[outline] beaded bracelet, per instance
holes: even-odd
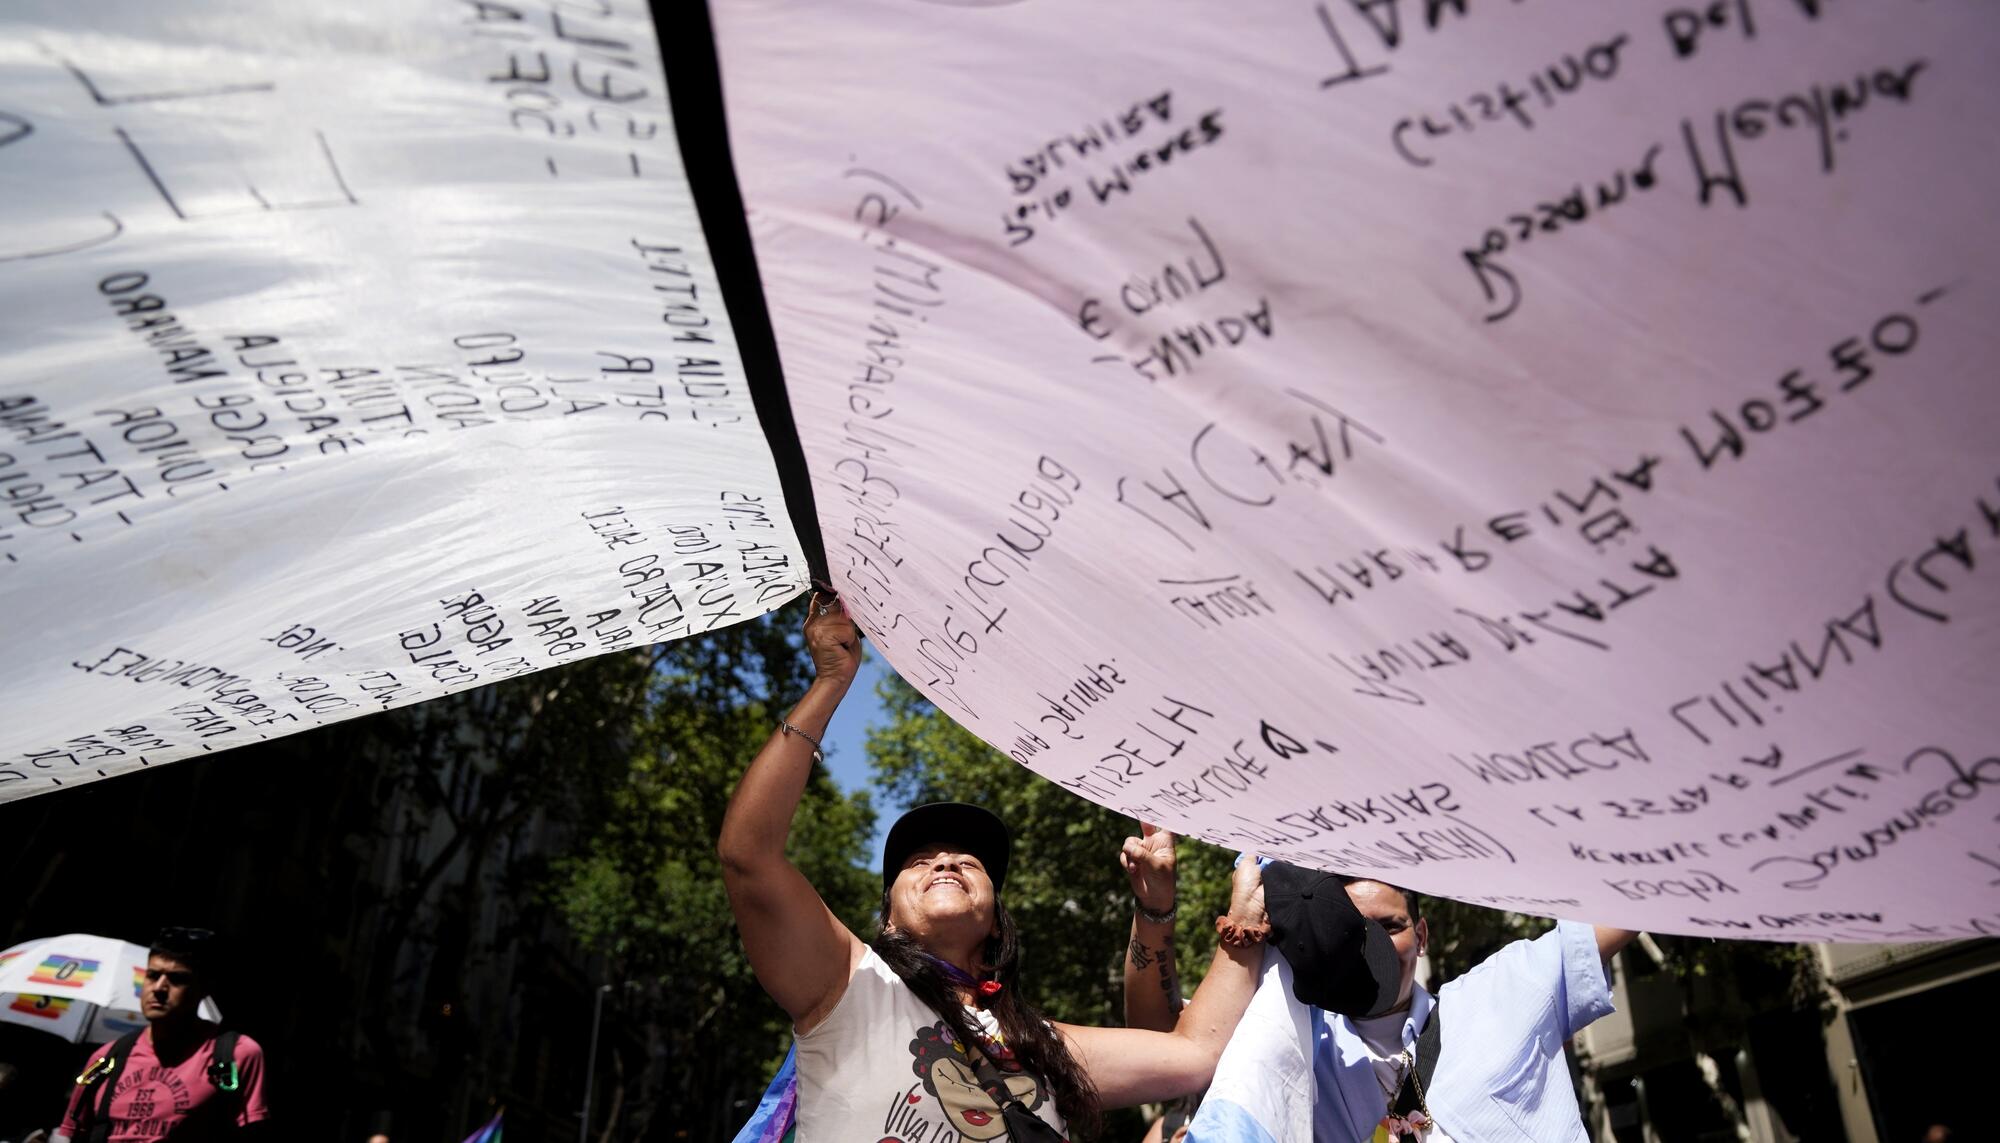
[[[1135,906],[1138,913],[1143,919],[1154,924],[1169,925],[1175,921],[1177,914],[1177,901],[1170,905],[1168,909],[1162,912],[1156,912],[1148,908],[1135,898]]]

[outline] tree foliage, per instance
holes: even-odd
[[[1429,939],[1426,949],[1431,971],[1426,985],[1433,990],[1463,973],[1514,940],[1532,938],[1545,932],[1554,924],[1547,919],[1472,905],[1441,897],[1426,896],[1421,899],[1420,911],[1427,923]]]

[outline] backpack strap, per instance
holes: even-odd
[[[111,1043],[105,1052],[76,1079],[77,1086],[82,1089],[77,1108],[77,1141],[88,1141],[91,1137],[91,1129],[108,1116],[110,1100],[131,1053],[144,1029],[125,1034]],[[93,1091],[101,1085],[101,1091]]]
[[[219,1031],[211,1042],[209,1063],[206,1070],[206,1079],[222,1093],[240,1098],[241,1078],[236,1059],[236,1048],[239,1035],[235,1030],[224,1029]]]

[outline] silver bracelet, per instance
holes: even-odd
[[[812,735],[782,719],[779,725],[783,733],[803,737],[812,747],[812,755],[815,761],[823,765],[825,761],[823,749],[819,740]]]
[[[1149,909],[1135,898],[1135,904],[1136,910],[1142,918],[1152,923],[1164,925],[1169,925],[1173,923],[1177,915],[1177,901],[1162,913],[1157,913]]]

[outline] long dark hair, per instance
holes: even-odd
[[[1035,1006],[1026,1000],[1019,989],[1019,932],[1006,909],[996,898],[994,905],[997,935],[985,941],[984,958],[1001,990],[983,1005],[997,1019],[1004,1042],[1024,1071],[1039,1077],[1049,1090],[1074,1139],[1085,1140],[1097,1136],[1102,1115],[1097,1092],[1061,1037]],[[887,928],[890,895],[885,888],[881,910],[881,931],[870,944],[875,952],[921,1000],[937,1014],[964,1046],[975,1048],[981,1041],[964,1011],[957,988],[933,955],[911,936]]]

